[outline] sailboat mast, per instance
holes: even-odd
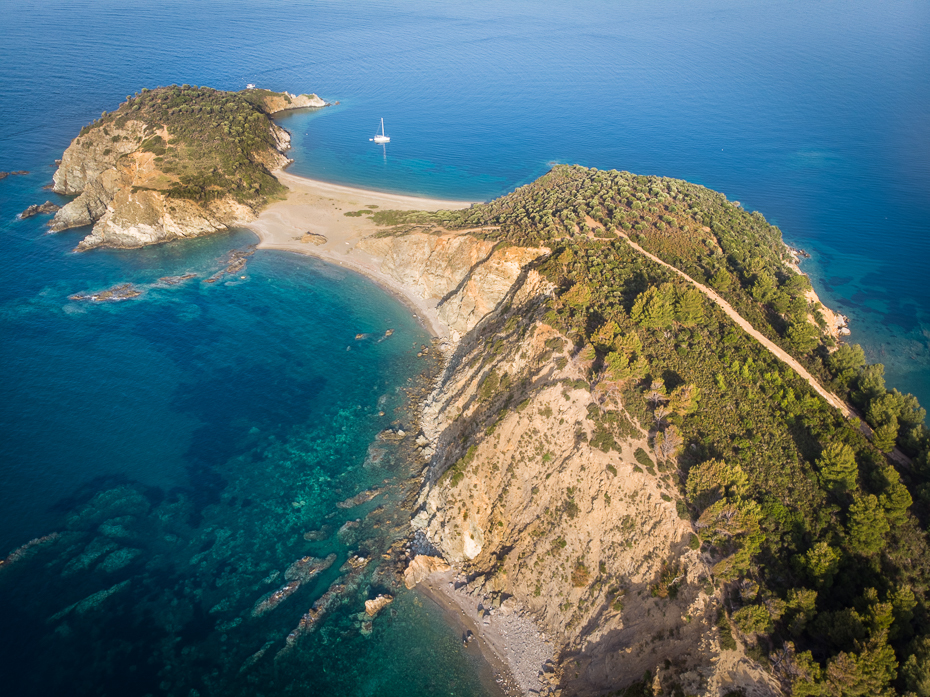
[[[384,136],[385,134],[384,128],[383,117],[381,118],[382,134],[380,135]]]

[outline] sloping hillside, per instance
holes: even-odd
[[[650,679],[638,688],[676,694],[783,691],[796,694],[926,693],[929,650],[927,599],[930,563],[925,527],[930,497],[926,416],[913,397],[885,389],[880,366],[865,366],[858,347],[842,346],[817,321],[820,309],[807,298],[810,285],[794,270],[778,230],[715,193],[681,181],[560,166],[544,178],[494,202],[454,213],[376,213],[387,237],[469,230],[468,234],[502,245],[548,247],[552,253],[529,266],[494,311],[463,338],[425,412],[436,453],[415,525],[465,574],[475,593],[512,595],[559,639],[562,652],[557,685],[568,694],[595,694],[630,687],[649,669]],[[760,334],[801,362],[808,377],[860,408],[871,430],[830,405],[793,366],[783,362],[695,287],[694,281],[712,287]],[[913,458],[887,456],[896,445]]]

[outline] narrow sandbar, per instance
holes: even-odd
[[[447,338],[450,332],[435,312],[435,301],[425,299],[380,271],[380,260],[356,248],[357,242],[379,230],[367,214],[356,217],[345,216],[346,212],[365,210],[452,210],[470,207],[474,202],[431,199],[366,190],[309,179],[278,170],[274,174],[289,190],[285,199],[269,205],[256,220],[244,224],[261,238],[259,248],[285,250],[314,256],[350,268],[371,278],[404,301],[429,331],[438,337]]]

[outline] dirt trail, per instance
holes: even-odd
[[[849,407],[841,400],[833,394],[822,387],[819,383],[797,360],[758,331],[734,309],[731,305],[712,290],[696,281],[682,271],[648,252],[632,241],[627,235],[617,231],[632,248],[657,263],[669,269],[693,285],[716,304],[736,323],[759,342],[774,355],[793,369],[819,394],[828,402],[848,418],[853,415]]]

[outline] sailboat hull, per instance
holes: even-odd
[[[373,139],[375,143],[386,143],[390,142],[390,137],[378,135],[378,136],[373,137],[375,138]]]

